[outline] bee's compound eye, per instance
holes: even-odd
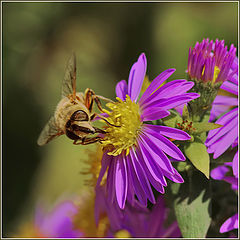
[[[71,117],[71,120],[76,121],[87,121],[89,120],[89,116],[88,115],[85,111],[81,110],[78,110],[74,112]]]

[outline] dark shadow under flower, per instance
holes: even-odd
[[[238,189],[238,172],[233,175],[234,176],[229,176],[229,172],[231,167],[233,168],[233,163],[229,162],[227,162],[223,164],[225,165],[219,166],[211,171],[211,177],[216,180],[222,180],[231,184],[233,190],[237,191]],[[222,233],[230,231],[234,229],[238,229],[239,225],[238,222],[239,220],[238,213],[236,213],[225,221],[221,226],[220,229],[220,233]]]

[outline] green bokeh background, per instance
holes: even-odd
[[[3,235],[7,236],[15,231],[19,219],[33,212],[35,204],[40,200],[52,202],[63,194],[81,193],[85,188],[84,181],[88,177],[79,173],[85,168],[83,161],[88,158],[88,151],[95,147],[75,146],[67,137],[63,136],[43,147],[37,146],[36,140],[43,127],[53,112],[60,98],[61,83],[64,73],[67,60],[73,51],[77,54],[77,91],[83,91],[88,87],[93,89],[97,94],[114,99],[115,95],[115,85],[119,80],[127,79],[131,65],[136,61],[140,52],[145,52],[148,60],[148,67],[147,74],[151,80],[166,68],[173,68],[177,69],[172,79],[184,78],[189,47],[204,38],[217,39],[224,39],[228,46],[232,43],[237,47],[237,10],[237,3],[162,3],[3,3]]]

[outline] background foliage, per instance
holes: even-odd
[[[151,80],[162,71],[168,68],[178,69],[171,79],[184,78],[187,64],[188,48],[204,38],[218,39],[224,39],[227,45],[234,43],[237,47],[237,3],[215,3],[3,3],[3,232],[5,236],[14,230],[19,220],[33,211],[37,200],[41,199],[52,202],[63,193],[79,193],[85,188],[84,181],[89,177],[80,173],[85,167],[84,162],[88,157],[89,150],[95,147],[74,146],[70,140],[63,136],[41,148],[37,146],[36,140],[42,128],[53,112],[60,98],[61,82],[64,74],[66,62],[73,50],[77,53],[77,86],[79,91],[83,91],[88,87],[94,89],[96,93],[113,99],[116,82],[127,77],[131,66],[141,52],[145,52],[148,60],[148,75]]]

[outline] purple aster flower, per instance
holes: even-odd
[[[151,121],[163,118],[171,114],[168,110],[197,98],[199,95],[195,93],[186,93],[195,83],[184,80],[177,80],[169,82],[160,87],[161,84],[172,75],[175,69],[169,69],[163,72],[153,80],[139,100],[138,100],[144,78],[145,77],[147,64],[145,55],[141,54],[137,61],[132,67],[130,71],[128,83],[124,80],[120,81],[116,87],[117,102],[106,104],[110,111],[105,111],[108,115],[107,119],[112,126],[108,126],[102,144],[104,148],[104,152],[98,184],[100,183],[102,178],[108,167],[107,182],[107,189],[109,202],[111,203],[115,195],[120,208],[124,208],[127,196],[135,194],[140,202],[146,206],[148,198],[152,203],[156,203],[152,192],[151,185],[160,193],[164,193],[164,188],[167,184],[165,176],[175,182],[184,182],[179,173],[174,169],[167,155],[180,161],[185,160],[185,157],[175,144],[166,137],[179,140],[189,140],[190,136],[185,132],[178,129],[162,126],[147,124],[146,121]]]
[[[233,169],[233,172],[234,176],[229,176],[227,173],[230,171],[229,167],[235,168],[234,167],[233,163],[229,162],[225,162],[223,166],[219,166],[211,171],[211,177],[216,180],[223,180],[231,184],[233,190],[238,190],[238,171],[237,171]],[[225,221],[220,228],[220,233],[228,232],[229,231],[234,229],[238,229],[238,213],[236,213]],[[234,158],[238,160],[238,153],[237,153]]]
[[[204,39],[201,43],[197,42],[194,48],[189,48],[189,53],[187,71],[189,75],[190,79],[200,80],[203,82],[212,82],[213,84],[219,82],[223,82],[232,78],[235,72],[230,69],[234,68],[236,61],[234,61],[236,56],[236,49],[232,43],[229,50],[227,50],[227,46],[224,46],[224,40],[220,40],[216,39],[214,43],[212,39],[209,43],[209,39]]]
[[[78,208],[70,201],[64,201],[57,205],[51,212],[45,213],[41,208],[37,208],[37,210],[35,218],[35,224],[37,231],[41,237],[65,238],[74,238],[83,237],[83,233],[82,233],[78,230],[74,229],[73,222],[72,222],[74,215],[78,213]]]
[[[163,196],[159,196],[156,202],[151,211],[142,205],[135,199],[131,199],[131,202],[127,201],[126,206],[123,210],[119,208],[118,204],[109,204],[107,197],[106,186],[97,186],[96,191],[95,212],[96,222],[98,223],[99,219],[102,214],[106,213],[109,219],[110,225],[109,230],[106,237],[113,237],[124,238],[128,237],[139,238],[176,238],[181,236],[181,234],[176,221],[175,221],[166,227],[165,222],[168,216],[169,211],[165,206]],[[113,201],[117,201],[115,196]]]
[[[219,118],[215,123],[223,125],[220,129],[211,130],[208,135],[207,139],[205,143],[208,148],[208,153],[214,153],[213,158],[217,158],[227,150],[231,146],[236,148],[238,141],[238,66],[236,65],[233,72],[235,72],[231,79],[228,80],[222,84],[221,88],[230,92],[231,93],[236,95],[236,97],[222,96],[217,96],[213,103],[213,110],[212,108],[210,119],[214,119],[218,114],[222,114],[226,108],[225,107],[229,108],[230,105],[233,109],[229,111]],[[237,171],[238,167],[237,154],[234,158],[234,162],[233,168],[235,173]],[[222,105],[224,108],[221,109]]]

